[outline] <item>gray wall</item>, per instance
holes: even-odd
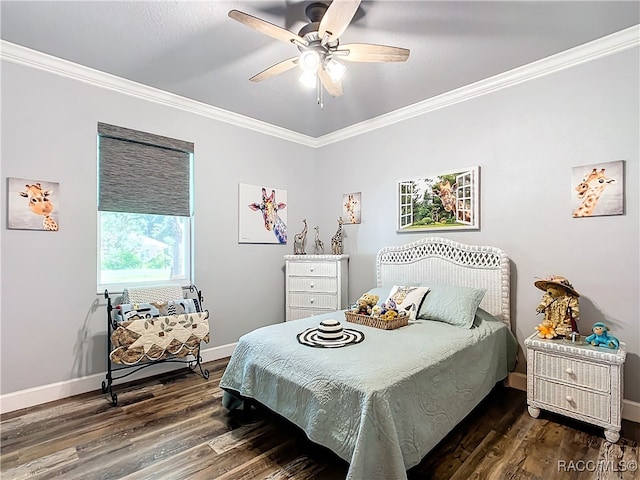
[[[313,185],[299,180],[313,178],[314,150],[298,144],[44,72],[7,62],[2,62],[2,182],[9,176],[60,182],[59,232],[6,230],[5,194],[2,198],[2,277],[1,394],[68,380],[106,371],[106,325],[105,300],[96,295],[97,216],[96,211],[96,128],[99,121],[194,142],[196,283],[205,295],[205,305],[212,314],[212,347],[235,342],[244,332],[284,319],[284,298],[283,255],[292,253],[292,245],[238,244],[238,186],[239,182],[288,189],[288,220],[291,232],[302,228],[302,219],[313,207]]]
[[[213,347],[235,342],[240,335],[259,326],[278,321],[284,317],[283,255],[294,250],[289,246],[237,244],[237,183],[265,184],[287,189],[290,233],[300,231],[302,218],[307,218],[310,226],[319,225],[325,246],[336,229],[343,193],[362,192],[363,224],[345,227],[345,251],[351,255],[350,300],[375,284],[374,260],[377,250],[386,245],[407,243],[425,235],[396,233],[396,181],[410,176],[475,165],[481,166],[481,230],[436,233],[465,243],[497,245],[512,257],[513,320],[520,345],[539,321],[534,312],[542,293],[532,285],[535,278],[557,273],[569,278],[581,294],[582,331],[596,321],[605,320],[629,348],[625,398],[640,402],[640,388],[634,380],[640,376],[640,333],[638,325],[639,257],[638,48],[433,112],[316,150],[238,127],[10,63],[2,62],[2,177],[36,178],[60,182],[60,233],[6,230],[6,217],[2,216],[1,394],[104,372],[106,368],[104,303],[96,294],[96,161],[95,126],[98,120],[195,142],[197,284],[206,294],[206,305],[212,313]],[[626,214],[622,216],[571,219],[571,167],[614,160],[626,160]]]
[[[408,243],[428,234],[396,234],[396,181],[479,164],[481,171],[481,230],[428,233],[468,243],[500,246],[512,260],[512,316],[520,346],[542,319],[534,313],[543,293],[532,285],[536,278],[557,274],[569,278],[580,294],[581,332],[588,332],[596,321],[606,321],[614,334],[627,344],[625,398],[640,402],[640,379],[639,232],[639,52],[636,48],[442,109],[322,148],[317,177],[326,198],[335,198],[333,209],[317,212],[320,225],[332,229],[340,212],[341,194],[362,191],[362,224],[345,226],[345,252],[350,254],[350,296],[352,301],[375,284],[374,257],[381,246]],[[571,167],[625,159],[626,163],[626,215],[575,219],[571,218]],[[516,368],[524,373],[524,357]]]

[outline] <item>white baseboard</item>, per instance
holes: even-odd
[[[27,389],[3,395],[0,395],[0,413],[5,413],[33,406],[100,389],[102,382],[106,377],[106,372],[102,373],[37,387]],[[202,361],[207,362],[231,356],[237,344],[233,343],[212,348],[201,351]],[[152,369],[145,369],[126,378],[128,381],[185,367],[175,363],[158,364]]]
[[[632,401],[627,399],[623,399],[623,403],[622,418],[636,423],[640,423],[640,403]],[[525,391],[527,390],[527,379],[526,374],[517,372],[510,373],[507,381],[507,385],[512,388]]]

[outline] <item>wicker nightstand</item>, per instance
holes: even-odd
[[[571,417],[595,425],[604,427],[606,440],[616,443],[620,436],[623,390],[623,369],[626,356],[625,344],[621,342],[619,349],[610,349],[565,341],[560,339],[552,340],[541,339],[535,334],[525,340],[527,351],[527,391],[528,409],[531,416],[537,419],[542,409]]]

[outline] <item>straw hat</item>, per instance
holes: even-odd
[[[346,346],[352,344],[361,343],[364,339],[364,334],[360,331],[349,329],[344,329],[339,321],[332,319],[328,319],[320,322],[318,328],[309,328],[297,335],[298,340],[301,344],[313,347],[333,348]]]
[[[577,297],[581,295],[574,289],[572,285],[567,278],[558,275],[554,275],[546,279],[542,279],[534,282],[534,285],[545,292],[550,284],[557,285],[564,288],[567,292]]]

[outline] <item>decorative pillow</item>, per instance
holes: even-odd
[[[117,322],[146,318],[153,318],[161,316],[167,316],[178,315],[188,313],[195,313],[199,311],[193,298],[182,299],[169,301],[156,301],[149,303],[145,303],[123,304],[119,305],[114,308],[114,317]]]
[[[195,304],[194,299],[188,298],[184,298],[182,299],[169,301],[167,302],[151,302],[159,311],[161,316],[179,315],[186,313],[195,313],[198,311]]]
[[[415,286],[393,286],[389,294],[384,303],[388,303],[392,299],[396,304],[397,311],[406,310],[409,314],[409,320],[415,320],[419,310],[426,296],[429,291],[429,287]]]
[[[149,303],[135,303],[131,304],[123,304],[119,305],[114,308],[115,318],[118,321],[127,321],[139,319],[159,317],[160,313],[157,307]]]
[[[472,328],[474,323],[476,312],[485,294],[486,290],[445,284],[431,286],[429,292],[426,296],[419,310],[417,318],[421,319],[434,320],[465,328]]]
[[[163,301],[167,302],[177,298],[183,298],[183,288],[179,285],[167,284],[169,285],[162,285],[146,286],[125,288],[123,291],[123,303],[126,304],[142,303]]]

